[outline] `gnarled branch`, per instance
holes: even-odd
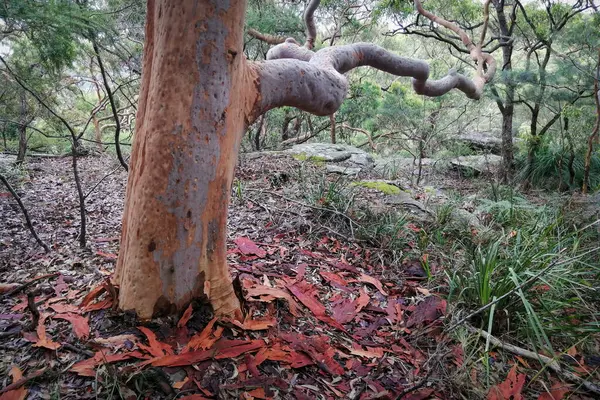
[[[253,28],[249,28],[248,30],[247,28],[247,34],[252,37],[264,42],[270,45],[275,45],[283,43],[286,39],[285,37],[277,36],[269,34],[262,33]]]
[[[304,15],[304,20],[306,28],[306,38],[305,47],[310,50],[314,48],[314,43],[316,39],[317,32],[316,27],[314,20],[314,13],[320,4],[320,0],[311,0],[307,6]]]

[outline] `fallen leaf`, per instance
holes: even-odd
[[[104,283],[93,288],[83,299],[80,304],[80,306],[84,307],[88,306],[91,302],[97,298],[106,291],[106,290]]]
[[[383,357],[385,349],[378,347],[370,347],[364,346],[364,350],[360,345],[353,343],[351,348],[349,349],[351,354],[367,358],[379,358]]]
[[[22,400],[26,399],[28,393],[27,389],[23,387],[19,387],[19,388],[12,390],[6,392],[0,395],[0,400]],[[23,378],[22,371],[16,366],[12,366],[8,375],[12,377],[12,383],[16,382]]]
[[[72,325],[74,333],[78,339],[84,339],[89,337],[90,331],[88,322],[88,318],[77,314],[71,313],[61,313],[53,316],[53,318],[58,319],[63,319],[69,321]]]
[[[344,369],[333,357],[336,352],[329,344],[329,340],[327,336],[306,336],[298,334],[294,334],[282,333],[281,336],[294,350],[301,351],[308,355],[316,365],[317,365],[326,372],[333,375],[341,375],[344,373]]]
[[[189,395],[182,397],[180,397],[179,400],[212,400],[209,398],[205,397],[198,394],[191,394],[193,395]]]
[[[421,326],[433,322],[441,316],[445,314],[447,301],[436,296],[430,296],[418,304],[405,325],[409,328],[416,326]]]
[[[345,300],[340,302],[332,308],[332,316],[335,320],[341,324],[344,324],[352,321],[356,314],[356,307],[353,301]]]
[[[290,294],[279,288],[274,288],[246,281],[242,281],[244,285],[244,289],[246,293],[245,298],[249,301],[253,301],[270,302],[276,299],[283,299],[288,302],[290,313],[294,316],[299,316],[299,306]]]
[[[128,352],[130,353],[107,354],[101,351],[95,354],[92,358],[81,361],[73,365],[70,370],[71,371],[81,376],[94,377],[96,376],[95,368],[100,365],[112,363],[127,360],[132,358],[147,359],[147,357],[138,351]]]
[[[177,325],[178,328],[183,328],[187,323],[191,317],[193,312],[193,307],[191,303],[190,303],[186,310],[179,321]]]
[[[560,400],[564,399],[567,394],[571,391],[571,385],[559,382],[552,385],[552,386],[549,392],[544,392],[539,395],[538,400]]]
[[[272,317],[270,318],[252,319],[249,317],[245,317],[247,318],[243,322],[233,319],[227,321],[237,326],[242,329],[247,330],[254,331],[265,330],[275,325],[277,321]]]
[[[265,392],[265,390],[263,387],[259,387],[247,393],[251,396],[255,398],[262,399],[267,399]]]
[[[191,365],[211,358],[220,359],[234,358],[248,352],[254,351],[264,347],[265,343],[263,340],[237,341],[232,341],[229,340],[220,342],[220,346],[208,350],[196,351],[192,351],[175,355],[168,355],[150,360],[149,363],[157,367],[171,367]]]
[[[430,399],[432,394],[434,390],[429,388],[427,389],[421,389],[414,392],[408,394],[402,397],[402,400],[423,400]]]
[[[36,347],[43,347],[52,350],[58,349],[61,345],[47,338],[45,327],[45,320],[51,315],[48,313],[41,313],[36,330],[38,340],[31,346]]]
[[[525,383],[526,378],[526,374],[517,374],[516,365],[511,368],[505,381],[492,387],[488,393],[487,400],[522,400],[523,398],[521,392]]]
[[[304,281],[301,281],[287,287],[300,302],[306,306],[315,316],[318,319],[341,331],[346,332],[345,328],[338,322],[328,315],[327,315],[325,306],[321,303],[319,301],[314,294],[316,293],[316,288],[312,285]]]
[[[98,302],[91,304],[85,306],[82,311],[85,312],[97,311],[107,309],[112,307],[113,305],[113,301],[111,298],[107,298]]]
[[[266,257],[266,251],[260,248],[250,239],[246,237],[237,237],[234,241],[240,251],[245,255],[255,255],[261,258]]]
[[[103,347],[108,347],[112,349],[113,353],[123,348],[131,348],[139,344],[139,340],[137,336],[130,334],[126,334],[122,335],[118,335],[110,337],[104,338],[98,338],[91,340],[91,343],[99,345]]]
[[[369,304],[370,300],[370,298],[367,292],[362,288],[360,288],[359,292],[359,296],[356,301],[355,303],[356,307],[355,313],[357,314],[365,307]]]
[[[57,303],[53,304],[50,304],[48,307],[55,311],[57,313],[73,313],[77,314],[81,312],[82,311],[81,307],[72,304],[62,303]]]
[[[365,274],[360,274],[358,280],[365,283],[368,283],[376,287],[379,292],[383,295],[386,296],[388,295],[383,288],[382,282],[377,279],[372,277]]]
[[[338,274],[331,272],[323,271],[319,271],[319,274],[325,279],[330,282],[335,283],[342,286],[348,286],[349,283],[342,277]]]
[[[161,357],[165,355],[170,355],[174,354],[173,350],[171,346],[158,340],[154,332],[147,328],[142,326],[136,327],[148,338],[149,346],[146,346],[142,344],[138,344],[140,348],[155,357]]]
[[[185,376],[186,377],[182,380],[184,381],[176,382],[172,385],[174,389],[181,390],[184,385],[188,382],[189,382],[189,377]]]
[[[211,336],[213,327],[217,320],[216,316],[210,321],[203,330],[192,337],[189,341],[187,345],[183,348],[182,353],[188,352],[192,350],[202,349],[203,350],[210,348],[214,343],[217,339],[211,340]]]

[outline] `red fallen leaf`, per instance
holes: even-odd
[[[362,288],[360,288],[359,291],[359,296],[355,302],[356,303],[354,303],[356,307],[355,314],[357,314],[365,307],[369,304],[370,300],[370,298],[367,292]]]
[[[251,319],[248,315],[243,323],[237,320],[232,320],[228,319],[227,321],[237,326],[242,329],[247,330],[254,331],[265,330],[275,325],[276,323],[276,318],[271,318]]]
[[[421,400],[430,399],[432,394],[435,391],[432,389],[420,389],[420,390],[410,393],[402,397],[403,400]]]
[[[452,350],[452,353],[454,357],[453,363],[461,369],[464,363],[464,352],[462,346],[457,344],[456,346],[455,344]]]
[[[212,358],[219,359],[233,358],[241,355],[264,347],[265,343],[263,340],[251,340],[249,341],[226,341],[222,342],[221,346],[213,348],[209,350],[197,351],[192,351],[175,355],[170,355],[154,358],[148,362],[154,366],[168,367],[185,366],[193,364]],[[241,344],[235,345],[231,342],[241,342]]]
[[[19,303],[15,304],[10,310],[14,312],[17,312],[25,310],[28,306],[28,302],[26,294],[21,296],[19,296]],[[39,303],[40,301],[44,299],[44,296],[36,296],[34,299],[35,303]]]
[[[148,358],[139,351],[128,352],[130,353],[106,354],[101,351],[95,354],[92,358],[81,361],[75,364],[71,367],[70,371],[76,373],[81,376],[92,377],[96,376],[95,368],[100,365],[112,363],[127,360],[133,358],[144,359]]]
[[[414,326],[420,326],[434,321],[445,314],[447,304],[445,300],[435,296],[428,296],[425,300],[418,304],[406,323],[406,327],[410,328]]]
[[[359,344],[352,343],[352,348],[349,349],[351,354],[367,358],[379,358],[383,357],[385,349],[380,347],[370,347],[364,346],[364,350]]]
[[[540,394],[537,400],[562,400],[571,390],[571,385],[566,384],[559,382],[552,385],[550,392],[545,392]]]
[[[178,328],[183,328],[187,323],[191,317],[193,312],[193,307],[191,303],[190,303],[186,310],[179,321],[177,325]]]
[[[276,343],[268,347],[261,349],[254,358],[254,362],[257,366],[261,364],[266,360],[281,362],[290,365],[293,369],[315,364],[309,356],[291,349],[289,346],[282,345],[281,343]]]
[[[28,393],[27,389],[23,387],[19,387],[19,388],[12,390],[6,392],[0,395],[0,400],[22,400],[26,399]],[[12,366],[11,370],[10,370],[9,374],[12,378],[12,383],[16,382],[23,378],[22,371],[16,366]]]
[[[67,313],[63,314],[57,314],[52,317],[58,319],[63,319],[69,321],[73,327],[73,331],[78,339],[84,339],[88,337],[90,333],[88,321],[88,318],[77,314],[71,313]]]
[[[286,342],[290,343],[291,347],[297,351],[301,351],[308,355],[314,362],[317,365],[326,372],[332,375],[341,375],[344,373],[344,369],[333,357],[336,352],[329,344],[329,340],[327,336],[307,336],[296,334],[292,334],[282,333],[281,336]]]
[[[45,327],[45,320],[51,315],[48,313],[41,313],[36,330],[38,340],[31,346],[36,347],[43,347],[52,350],[58,349],[61,345],[47,338]]]
[[[283,299],[288,302],[290,313],[295,317],[299,316],[299,311],[298,313],[299,306],[290,294],[281,289],[269,287],[244,280],[242,280],[244,289],[246,293],[245,298],[249,301],[253,301],[270,302],[276,299]]]
[[[267,397],[265,393],[265,389],[262,387],[260,387],[248,392],[247,393],[247,394],[255,398],[262,399],[267,399]]]
[[[344,324],[352,321],[356,314],[356,310],[354,302],[347,300],[339,303],[333,307],[332,312],[332,316],[335,320],[341,324]]]
[[[386,296],[388,295],[383,288],[382,282],[377,279],[372,277],[365,274],[360,274],[358,280],[365,283],[368,283],[376,287],[379,292],[383,295]]]
[[[209,398],[205,397],[198,394],[191,394],[193,395],[189,395],[182,397],[180,397],[179,400],[212,400]]]
[[[85,306],[82,311],[85,312],[97,311],[107,309],[112,307],[113,305],[113,300],[109,298],[107,298],[98,302]]]
[[[344,332],[346,332],[345,328],[338,322],[331,317],[327,315],[325,306],[318,301],[314,296],[316,289],[314,286],[304,281],[301,281],[287,287],[296,297],[303,304],[314,314],[316,318],[329,325]]]
[[[141,326],[136,327],[148,338],[149,346],[146,346],[142,344],[138,345],[140,348],[155,357],[161,357],[165,355],[171,355],[174,353],[171,346],[158,340],[155,334],[148,328]]]
[[[91,302],[97,298],[106,291],[106,290],[104,283],[93,288],[83,299],[80,304],[80,306],[84,307],[88,306]]]
[[[56,312],[57,313],[71,313],[78,314],[82,311],[81,307],[72,304],[62,303],[57,303],[47,306]]]
[[[516,365],[511,368],[505,381],[492,387],[488,393],[487,400],[524,400],[521,392],[525,383],[526,375],[524,374],[517,374]]]
[[[250,239],[246,237],[237,237],[234,241],[240,251],[245,255],[255,255],[261,258],[266,257],[266,251],[260,248]]]
[[[191,350],[196,350],[200,348],[203,350],[210,348],[216,340],[209,340],[211,336],[213,327],[217,320],[216,317],[211,320],[203,330],[192,337],[189,341],[187,345],[183,348],[182,353],[188,352]]]
[[[338,274],[330,272],[324,271],[319,271],[319,274],[325,279],[330,282],[333,282],[339,285],[344,286],[348,286],[348,282],[342,277]]]

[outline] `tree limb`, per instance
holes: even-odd
[[[286,38],[284,37],[278,36],[262,33],[253,28],[249,28],[248,30],[247,28],[247,34],[252,37],[264,42],[270,45],[276,45],[285,42]]]
[[[311,0],[307,6],[304,15],[304,20],[306,28],[306,41],[304,47],[309,50],[313,49],[317,34],[316,26],[314,20],[314,13],[320,4],[320,0]]]

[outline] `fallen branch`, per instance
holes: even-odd
[[[40,246],[43,247],[46,253],[50,253],[50,248],[40,239],[35,230],[32,224],[31,220],[27,211],[25,207],[20,198],[16,192],[12,187],[6,178],[2,175],[0,175],[0,179],[6,187],[17,202],[25,218],[28,227],[32,235]]]
[[[502,342],[501,340],[482,330],[467,325],[467,330],[472,333],[475,333],[495,346],[520,356],[538,361],[556,373],[561,378],[577,384],[583,387],[588,391],[597,395],[600,395],[600,386],[594,383],[590,382],[571,372],[563,369],[560,365],[557,360],[519,347],[514,345]]]

